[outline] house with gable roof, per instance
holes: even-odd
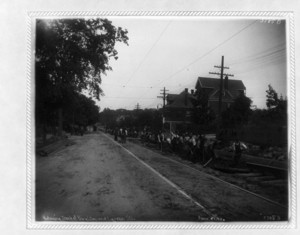
[[[186,87],[180,94],[167,94],[167,103],[164,110],[164,119],[165,123],[169,123],[171,129],[172,125],[174,127],[179,123],[192,124],[195,109],[199,104],[200,99],[204,97],[207,99],[208,105],[216,114],[218,114],[219,108],[220,83],[220,79],[203,77],[198,77],[195,87],[197,91],[191,90],[190,93]],[[231,105],[238,96],[242,94],[245,94],[246,88],[241,80],[229,80],[227,76],[223,81],[222,98],[222,112],[231,106]]]
[[[193,90],[189,93],[187,88],[184,88],[186,89],[179,94],[168,94],[167,97],[167,103],[165,107],[165,120],[166,122],[179,123],[191,123],[192,121],[192,113],[196,103],[196,98],[194,94]]]
[[[220,79],[215,78],[199,77],[198,77],[195,88],[196,88],[196,90],[195,94],[199,100],[201,96],[202,97],[206,97],[208,101],[208,106],[216,113],[218,113],[219,109],[220,84]],[[223,111],[230,107],[231,105],[238,96],[242,94],[245,94],[246,90],[246,88],[241,80],[235,80],[231,79],[229,80],[227,75],[223,81],[222,98],[222,111]]]

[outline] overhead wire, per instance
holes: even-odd
[[[183,71],[190,66],[194,64],[208,55],[224,44],[229,41],[236,36],[251,26],[259,20],[254,20],[256,21],[252,22],[235,33],[225,40],[220,43],[216,46],[204,54],[199,57],[198,57],[191,62],[187,65],[182,68],[171,75],[166,79],[165,79],[158,83],[153,86],[154,87],[155,87],[170,79],[179,73]],[[144,95],[144,94],[138,98],[141,99]]]
[[[182,68],[171,75],[166,79],[165,79],[158,83],[153,86],[155,87],[170,79],[179,73],[183,71],[190,66],[194,64],[208,55],[226,43],[239,34],[257,22],[259,20],[254,20],[256,21],[252,22],[235,33],[228,38],[223,41],[213,48],[204,54],[199,57],[198,57],[191,62],[187,65]],[[138,98],[140,99],[146,94],[143,94]],[[148,92],[145,93],[147,94]]]
[[[265,68],[271,65],[276,65],[274,64],[282,63],[286,62],[284,55],[283,57],[275,58],[269,61],[265,61],[264,63],[257,64],[253,64],[255,65],[251,67],[247,70],[244,70],[240,72],[236,72],[236,74],[242,74],[249,73],[250,71],[252,72],[258,70],[262,68]]]
[[[261,57],[256,57],[255,60],[245,61],[238,63],[240,68],[235,72],[237,73],[241,73],[238,71],[242,70],[244,74],[245,70],[243,67],[243,66],[247,66],[248,70],[249,70],[249,66],[251,69],[269,65],[273,64],[271,63],[282,61],[282,62],[286,61],[286,57],[285,48],[282,49],[276,50],[275,50],[266,54],[259,56]]]
[[[136,73],[140,68],[148,56],[159,41],[163,35],[170,25],[172,21],[169,21],[167,25],[164,28],[157,39],[156,40],[148,51],[143,58],[139,64],[130,77],[124,86],[125,88],[134,76]]]
[[[158,86],[140,86],[132,85],[128,86],[127,84],[126,88],[141,88],[149,89],[156,88],[161,88]],[[125,88],[125,86],[123,85],[111,84],[107,84],[108,83],[104,84],[100,84],[103,86],[118,87],[120,87]],[[175,86],[168,86],[171,87],[178,87],[179,85]]]
[[[256,21],[252,22],[235,33],[225,40],[220,43],[216,46],[204,54],[199,57],[198,57],[188,64],[171,75],[166,79],[163,80],[159,83],[155,85],[159,85],[166,81],[170,79],[179,73],[183,71],[190,66],[194,64],[208,55],[226,43],[239,34],[251,26],[259,20],[254,20]]]
[[[286,51],[286,49],[284,48],[280,49],[279,49],[268,53],[260,56],[257,56],[247,60],[243,60],[235,63],[231,63],[230,66],[235,65],[246,63],[247,63],[260,60],[261,59],[267,58],[273,55],[277,56],[275,55],[278,54],[283,54],[281,53]]]
[[[246,57],[247,59],[249,58],[253,58],[249,61],[249,60],[245,62],[253,62],[250,70],[244,72],[244,70],[242,73],[238,72],[236,73],[239,74],[245,73],[250,71],[254,71],[258,69],[263,67],[268,66],[277,62],[280,62],[287,57],[286,56],[285,52],[284,54],[280,53],[285,51],[285,45],[284,48],[279,49],[282,44],[279,44],[264,51],[253,55],[250,57]],[[194,81],[193,82],[185,85],[185,87],[187,87],[191,85]],[[173,92],[179,91],[179,89],[177,89]],[[270,51],[272,49],[274,50],[272,51]],[[276,50],[273,49],[278,49]],[[254,62],[251,61],[253,60]],[[234,63],[237,64],[239,63]],[[253,66],[254,64],[254,68]]]
[[[135,99],[138,97],[118,97],[120,96],[116,97],[104,96],[101,98],[115,99]],[[141,99],[155,99],[157,98],[149,97],[144,97]]]
[[[136,73],[140,68],[146,59],[153,49],[157,44],[172,22],[171,19],[164,28],[156,40],[148,51],[143,58],[136,69],[134,71],[128,80],[125,85],[122,86],[125,88],[127,86]],[[150,88],[152,88],[151,86]]]
[[[232,61],[228,64],[229,66],[233,65],[242,61],[248,60],[249,58],[249,60],[258,56],[258,57],[262,55],[265,55],[267,53],[272,52],[276,49],[280,49],[286,48],[285,45],[284,41],[283,43],[278,44],[267,49],[258,53],[253,54],[245,57],[239,58],[236,59]],[[283,45],[283,48],[282,47]]]
[[[252,22],[235,33],[228,38],[223,41],[210,50],[195,59],[188,64],[183,67],[172,74],[167,78],[161,81],[153,86],[127,86],[135,74],[139,69],[147,57],[158,42],[166,30],[170,26],[171,21],[167,24],[163,31],[142,60],[137,68],[129,79],[125,85],[116,85],[104,84],[106,85],[124,87],[143,88],[148,89],[148,92],[143,93],[135,102],[139,102],[140,99],[158,99],[156,98],[143,98],[143,96],[147,94],[152,88],[159,88],[159,84],[160,85],[170,79],[176,75],[205,57],[217,49],[248,28],[258,21]],[[281,43],[259,53],[252,55],[233,61],[230,65],[244,64],[251,63],[257,66],[250,70],[258,69],[271,63],[281,61],[282,57],[287,55],[281,53],[286,50],[285,43]],[[171,86],[174,87],[179,87],[175,91],[179,90],[181,88],[186,85],[181,84],[177,86]],[[149,105],[144,108],[147,108],[153,105],[157,101],[154,101]],[[123,99],[125,97],[110,97],[118,99],[121,98]],[[125,98],[134,99],[138,97],[127,97]],[[248,70],[243,72],[238,74],[249,72]],[[281,48],[283,44],[285,46]],[[131,106],[127,105],[126,107]]]

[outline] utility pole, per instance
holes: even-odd
[[[215,68],[219,68],[221,69],[220,73],[218,72],[209,72],[209,74],[221,75],[220,76],[220,85],[219,102],[219,106],[218,108],[219,112],[219,116],[221,116],[222,108],[222,104],[223,88],[223,77],[224,75],[233,77],[235,75],[229,74],[224,74],[224,69],[229,69],[229,67],[225,67],[224,64],[224,56],[222,56],[221,62],[221,66],[214,66]]]
[[[164,90],[159,90],[163,92],[159,94],[163,95],[161,96],[157,96],[157,98],[161,98],[163,99],[163,103],[162,118],[162,131],[163,133],[164,125],[164,115],[165,109],[166,99],[167,93],[165,93],[169,90],[166,90],[165,86],[163,89]]]
[[[140,110],[140,106],[138,102],[136,106],[135,107],[135,108],[137,111]]]
[[[163,95],[161,96],[157,96],[157,98],[162,98],[163,100],[163,110],[165,108],[166,98],[167,93],[166,92],[170,90],[166,90],[165,86],[163,89],[164,90],[159,90],[163,92],[159,94]]]

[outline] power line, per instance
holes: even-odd
[[[200,60],[218,48],[224,44],[255,23],[257,21],[255,21],[240,30],[236,33],[231,36],[206,53],[199,57],[194,60],[186,66],[173,74],[166,79],[158,83],[153,86],[128,86],[129,80],[126,85],[115,85],[113,86],[125,87],[129,87],[144,88],[149,90],[141,95],[138,99],[157,99],[155,98],[142,98],[153,88],[158,88],[160,83],[164,82],[173,77],[184,70],[188,67]],[[275,46],[273,47],[268,49],[262,52],[246,57],[244,57],[244,63],[247,63],[247,61],[251,61],[255,59],[255,63],[258,63],[259,67],[258,68],[273,61],[275,59],[274,63],[275,62],[279,59],[280,61],[281,57],[277,58],[277,54],[284,50],[285,50],[285,46],[283,49],[278,49],[281,47]],[[153,49],[156,43],[156,41],[153,46],[150,49],[147,54]],[[145,59],[146,59],[147,55],[146,55],[140,64],[142,64]],[[270,50],[274,48],[279,50],[270,51]],[[273,60],[267,60],[266,62],[265,58],[269,59],[269,58]],[[179,88],[182,86],[178,85],[180,86],[173,86]],[[129,97],[133,99],[137,98],[135,97]],[[242,63],[240,60],[238,62]],[[138,67],[136,71],[140,68]],[[166,29],[169,26],[167,25]],[[256,59],[253,57],[257,57]],[[238,64],[240,63],[236,63],[234,64]],[[159,38],[157,41],[158,42]],[[107,85],[109,84],[104,84]],[[150,106],[153,104],[149,105]]]
[[[163,30],[157,39],[149,50],[144,57],[138,66],[129,79],[123,87],[125,88],[127,85],[131,80],[135,74],[139,69],[147,57],[158,42],[161,38],[171,23],[173,21],[169,21],[168,23]],[[143,95],[139,98],[140,99],[141,99]],[[151,86],[150,88],[152,88]]]
[[[234,65],[241,64],[249,62],[254,61],[254,66],[255,64],[259,65],[261,64],[262,65],[265,63],[263,62],[270,63],[269,61],[259,61],[262,59],[267,58],[274,59],[274,55],[276,58],[276,55],[283,51],[285,51],[285,45],[284,48],[280,48],[286,43],[282,43],[275,46],[269,48],[259,53],[253,54],[253,55],[242,58],[237,59],[233,61],[230,65]],[[134,88],[150,89],[154,88],[158,88],[160,86],[128,86],[128,85],[125,87],[129,88],[129,87]],[[178,88],[176,91],[180,89],[182,89],[180,88],[187,85],[178,84],[180,85],[174,86],[169,86],[167,87],[174,88]],[[122,85],[106,84],[101,84],[107,86],[120,87],[124,87],[126,86]],[[281,58],[282,54],[281,55],[280,54],[278,58]],[[277,50],[272,50],[274,49],[279,49]],[[239,62],[234,62],[236,61],[238,61]],[[282,55],[285,56],[285,55],[286,54]],[[190,82],[189,85],[191,84]]]
[[[258,70],[262,68],[268,67],[268,66],[276,64],[279,62],[281,63],[286,61],[282,60],[284,58],[275,58],[275,60],[268,61],[264,61],[266,62],[259,64],[255,64],[257,65],[253,67],[245,71],[245,70],[240,72],[236,72],[236,74],[242,74]]]
[[[259,20],[255,20],[255,21],[249,24],[238,31],[222,42],[220,43],[216,46],[201,56],[197,58],[187,65],[170,76],[166,79],[165,79],[158,83],[154,85],[154,87],[158,86],[162,83],[170,79],[176,75],[177,74],[183,71],[188,67],[197,62],[215,50],[224,44],[229,41],[236,36],[251,26]],[[145,94],[140,97],[141,99]]]
[[[263,66],[268,64],[272,64],[273,62],[280,61],[286,59],[286,55],[287,54],[283,53],[278,54],[279,52],[275,53],[269,53],[269,55],[264,57],[262,57],[254,61],[249,64],[246,63],[246,62],[241,66],[246,66],[247,64],[247,68],[252,67]],[[242,70],[244,71],[244,69],[240,67],[237,71]]]
[[[151,52],[153,48],[154,48],[165,32],[171,23],[173,21],[169,21],[168,23],[160,34],[156,41],[154,43],[148,51],[141,61],[138,66],[132,74],[124,86],[128,86],[127,85],[131,80],[142,65],[147,57]]]
[[[245,60],[240,61],[235,63],[231,63],[231,65],[235,65],[239,64],[248,63],[254,61],[255,61],[266,58],[271,57],[273,55],[277,56],[276,55],[276,54],[281,53],[281,52],[287,50],[284,48],[280,49],[279,49],[268,53],[260,56],[257,56],[253,58]]]
[[[192,65],[202,59],[215,50],[224,44],[229,41],[236,36],[251,26],[259,20],[255,20],[255,21],[249,24],[241,29],[237,32],[232,35],[228,38],[204,54],[202,56],[198,57],[190,63],[182,68],[176,72],[174,73],[166,79],[161,81],[161,82],[157,84],[155,85],[159,85],[164,82],[168,80],[173,77],[179,73],[183,71],[188,67]]]
[[[253,61],[250,65],[250,66],[257,65],[262,65],[266,63],[269,63],[276,60],[281,59],[285,59],[286,57],[286,55],[285,54],[281,54],[281,55],[270,56],[269,58],[257,60],[258,61]]]
[[[109,84],[105,83],[107,84],[100,84],[103,86],[117,87],[128,88],[143,88],[147,89],[158,88],[161,86],[143,86],[129,85],[130,86],[126,85],[127,86],[123,85]],[[176,85],[178,86],[169,86],[172,87],[178,87],[181,85]]]
[[[285,43],[281,43],[277,45],[276,45],[265,50],[255,54],[252,54],[252,55],[240,58],[234,60],[229,63],[230,66],[238,63],[241,61],[244,61],[249,59],[249,60],[253,58],[258,56],[265,55],[265,53],[273,52],[276,51],[273,49],[285,49],[286,47],[285,48]],[[283,45],[283,48],[282,47]]]
[[[115,97],[103,96],[102,98],[117,99],[136,99],[139,97]],[[146,97],[144,98],[139,98],[142,99],[155,99],[157,98],[153,98],[151,97],[152,98],[148,97],[150,98]]]
[[[279,62],[281,58],[280,57],[276,58],[273,58],[273,60],[264,61],[266,62],[261,64],[256,64],[259,65],[255,67],[250,69],[247,71],[239,72],[241,73],[237,72],[235,73],[240,74],[246,73],[250,71],[254,71],[264,66],[264,67],[271,63],[278,62]],[[106,96],[102,98],[122,99],[133,99],[138,100],[145,99],[154,100],[158,98],[148,97],[142,97],[146,94],[141,95],[143,96],[137,97],[110,97]],[[189,82],[188,85],[177,85],[178,89],[177,89],[173,92],[177,93],[175,92],[177,91],[183,87],[189,86],[193,84],[195,82],[193,81],[191,82]],[[144,108],[147,108],[151,106],[157,102],[156,100],[149,105]],[[125,107],[128,107],[132,105],[129,105]],[[220,66],[216,66],[214,67],[218,67]],[[134,103],[136,102],[135,100]],[[146,86],[145,88],[147,88]]]

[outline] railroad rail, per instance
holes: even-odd
[[[181,162],[176,160],[172,159],[169,157],[162,155],[161,156],[161,157],[177,164],[188,168],[199,173],[214,179],[237,189],[245,192],[255,196],[268,202],[280,207],[287,209],[288,207],[275,201],[261,195],[248,190],[241,187],[232,183],[226,181],[218,177],[208,173],[202,171],[196,168]],[[147,148],[151,151],[155,152],[155,151],[151,148]],[[259,174],[254,176],[259,177],[262,176]],[[268,179],[271,181],[274,179]],[[157,153],[157,150],[156,152]]]

